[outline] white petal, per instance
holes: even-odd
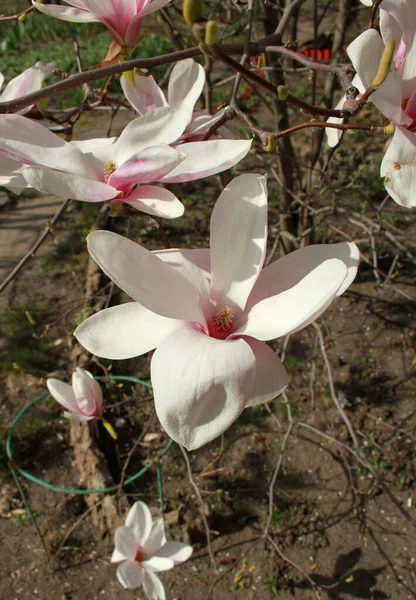
[[[71,22],[82,22],[86,23],[99,21],[96,17],[89,12],[85,10],[79,10],[79,9],[61,6],[50,5],[46,5],[32,0],[32,5],[36,8],[41,12],[47,15],[63,20]]]
[[[136,501],[130,509],[126,519],[126,526],[133,532],[135,540],[139,546],[144,547],[152,529],[152,517],[148,506],[143,501]]]
[[[122,586],[126,589],[133,589],[143,585],[144,577],[144,571],[136,562],[132,561],[123,561],[117,569],[117,575],[118,579]]]
[[[186,544],[182,542],[169,541],[164,544],[155,554],[155,556],[160,556],[167,557],[173,560],[175,564],[179,564],[189,559],[192,554],[193,550],[192,546]]]
[[[153,556],[148,559],[143,561],[142,564],[144,569],[149,570],[153,572],[159,572],[168,570],[174,567],[174,561],[166,557]]]
[[[166,544],[165,532],[163,519],[159,518],[153,522],[151,531],[144,546],[144,550],[148,555],[152,555],[156,553],[160,548]]]
[[[123,556],[125,559],[134,561],[139,546],[136,539],[132,528],[126,525],[116,528],[114,541],[116,550],[118,554],[115,556]]]
[[[0,146],[0,154],[27,164],[41,166],[79,175],[83,177],[95,179],[96,175],[94,167],[90,163],[88,157],[84,156],[75,146],[63,140],[39,123],[18,115],[1,115]]]
[[[63,416],[67,419],[69,420],[81,422],[85,422],[91,420],[96,417],[92,417],[81,414],[79,414],[71,412],[64,411]]]
[[[196,180],[211,175],[219,173],[237,164],[240,160],[246,156],[250,149],[252,140],[229,140],[217,139],[198,142],[183,143],[178,147],[182,153],[186,154],[187,158],[183,161],[177,167],[161,180],[166,183],[183,182]]]
[[[201,309],[207,318],[212,318],[212,309],[209,298],[211,280],[210,253],[209,249],[169,249],[160,251],[153,251],[153,253],[170,266],[181,274],[194,285],[198,291]]]
[[[171,107],[177,107],[184,106],[192,113],[195,104],[202,92],[205,81],[205,72],[202,66],[192,59],[186,59],[177,63],[173,69],[170,76],[168,88],[168,102]]]
[[[267,237],[267,200],[266,177],[257,175],[246,174],[238,177],[231,181],[219,197],[212,212],[210,230],[211,276],[211,296],[217,303],[220,309],[227,305],[244,309],[246,302],[260,271],[264,261]]]
[[[48,378],[46,382],[47,387],[52,397],[60,404],[69,411],[77,413],[79,412],[78,405],[73,391],[72,386],[57,379],[53,378]]]
[[[103,310],[88,318],[74,330],[74,335],[87,350],[94,355],[112,360],[118,360],[131,358],[142,355],[155,348],[172,332],[183,326],[183,322],[175,319],[169,319],[156,314],[148,310],[135,301]]]
[[[149,251],[125,237],[106,231],[96,231],[87,237],[89,251],[92,257],[106,274],[124,291],[151,311],[166,317],[204,323],[204,317],[198,305],[197,290],[190,282]]]
[[[282,393],[288,385],[288,376],[286,370],[277,354],[266,344],[253,338],[245,338],[246,342],[250,345],[256,360],[256,370],[250,397],[245,408],[272,400]]]
[[[347,268],[341,260],[331,259],[324,262],[310,272],[294,286],[281,293],[263,300],[254,305],[248,314],[246,323],[233,333],[238,334],[245,334],[264,341],[274,339],[303,328],[318,317],[325,309],[336,295],[347,275]]]
[[[54,194],[63,198],[71,198],[75,200],[94,202],[106,201],[114,198],[119,194],[118,190],[111,186],[104,183],[85,178],[80,176],[36,167],[24,167],[21,172],[26,181],[35,189],[42,193]]]
[[[228,428],[236,419],[245,407],[250,391],[255,369],[255,359],[250,347],[243,339],[229,341],[217,340],[194,330],[188,326],[172,334],[158,347],[153,356],[151,364],[151,373],[156,411],[161,422],[170,437],[190,450],[195,449],[214,439]]]
[[[399,204],[410,208],[416,205],[416,133],[407,130],[401,127],[396,127],[395,133],[381,164],[381,174],[385,179],[385,187],[392,198]]]
[[[379,33],[374,29],[369,29],[356,38],[347,48],[347,52],[365,88],[370,86],[377,72],[379,65],[381,56],[385,46]],[[400,76],[392,62],[389,74],[386,79],[377,91],[371,95],[371,100],[383,114],[396,123],[401,124],[409,123],[409,119],[401,108],[402,98],[401,83]]]
[[[144,578],[143,585],[144,591],[146,595],[149,600],[166,600],[165,591],[163,585],[157,575],[150,571],[144,571]]]
[[[139,152],[147,148],[172,143],[179,139],[189,121],[189,117],[188,112],[184,110],[166,107],[161,107],[148,112],[144,115],[132,121],[125,127],[116,144],[115,160],[118,165],[122,165],[126,161]]]
[[[133,190],[124,200],[125,203],[140,211],[154,216],[158,216],[162,218],[173,219],[182,216],[184,212],[184,206],[174,194],[165,188],[149,185],[141,185]]]
[[[101,386],[94,378],[91,373],[80,368],[76,368],[72,376],[72,387],[79,406],[85,416],[90,416],[98,418],[101,417],[103,400]]]
[[[347,268],[347,276],[336,295],[341,295],[350,285],[356,276],[360,258],[359,250],[355,243],[344,242],[336,244],[318,244],[305,247],[288,254],[272,263],[262,270],[246,306],[247,311],[262,299],[279,294],[297,284],[310,272],[326,260],[333,258],[341,260]]]

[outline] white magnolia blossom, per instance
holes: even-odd
[[[115,549],[111,558],[111,562],[121,562],[117,570],[117,576],[123,588],[136,588],[142,586],[146,595],[149,600],[165,600],[166,596],[163,585],[156,573],[167,570],[189,559],[193,551],[192,547],[182,542],[166,541],[163,521],[160,517],[152,523],[151,513],[147,505],[138,500],[131,508],[128,514],[125,525],[117,528],[115,534]]]
[[[20,171],[28,185],[43,193],[92,202],[104,201],[112,205],[127,204],[145,213],[167,218],[175,218],[183,215],[184,207],[177,197],[167,189],[149,184],[191,181],[218,173],[235,165],[248,153],[252,140],[214,140],[181,144],[179,150],[171,146],[182,134],[189,121],[188,110],[164,107],[152,110],[129,123],[118,138],[102,138],[80,141],[66,142],[40,124],[16,115],[0,115],[0,156],[25,164]]]
[[[392,198],[399,204],[410,207],[416,205],[416,191],[414,183],[416,170],[416,13],[414,0],[383,0],[380,9],[380,34],[374,29],[369,29],[356,38],[347,49],[348,55],[357,73],[352,82],[358,89],[361,95],[370,86],[377,72],[385,44],[391,39],[395,39],[396,47],[394,58],[388,76],[378,90],[370,96],[370,100],[391,122],[395,127],[395,132],[391,143],[382,161],[380,173],[385,179],[385,186]],[[328,144],[333,147],[339,142],[342,132],[336,129],[327,129]],[[329,122],[340,123],[343,119],[331,118]],[[336,107],[341,108],[345,100],[345,96]],[[371,5],[371,0],[366,0],[364,4]]]
[[[30,93],[41,89],[44,79],[51,73],[55,66],[54,62],[46,64],[39,62],[37,62],[34,66],[27,69],[11,80],[8,83],[0,95],[0,102],[5,102],[26,96]],[[32,104],[18,111],[16,114],[23,115],[30,111],[33,106]],[[0,73],[0,91],[3,86],[4,81],[4,77],[2,73]]]
[[[205,69],[193,59],[186,59],[175,64],[170,75],[168,87],[168,94],[167,98],[162,90],[151,75],[144,76],[134,71],[134,88],[123,74],[121,78],[121,85],[126,98],[139,115],[143,115],[150,110],[158,107],[167,106],[174,108],[186,108],[189,112],[189,122],[181,136],[178,142],[191,141],[200,141],[213,125],[222,118],[224,110],[218,111],[214,116],[203,110],[194,111],[195,105],[203,90],[205,82]],[[225,128],[221,128],[222,134]]]
[[[90,372],[78,367],[72,374],[72,386],[55,378],[48,378],[46,383],[51,396],[66,409],[64,416],[70,420],[87,421],[93,419],[101,419],[103,410],[103,400],[101,387]]]
[[[314,245],[294,252],[262,269],[267,243],[267,195],[265,177],[248,173],[235,178],[221,194],[212,212],[210,249],[149,251],[132,241],[111,232],[97,231],[87,237],[89,253],[106,274],[135,301],[106,309],[90,317],[73,333],[86,349],[96,355],[110,359],[126,359],[141,355],[156,348],[150,364],[156,411],[162,425],[172,438],[189,449],[195,449],[212,440],[226,430],[247,407],[273,399],[284,390],[288,382],[286,370],[278,357],[265,342],[298,331],[318,318],[335,297],[343,293],[355,277],[360,255],[355,244]]]

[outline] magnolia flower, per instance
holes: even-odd
[[[167,542],[165,537],[163,519],[157,519],[153,524],[151,514],[147,504],[137,500],[131,508],[128,514],[125,525],[117,528],[115,534],[115,549],[112,556],[111,561],[116,563],[122,561],[117,570],[117,576],[123,588],[134,588],[142,586],[146,595],[149,600],[165,600],[165,590],[156,573],[170,569],[174,566],[188,560],[192,553],[192,547],[180,542]]]
[[[381,176],[385,176],[385,186],[390,195],[397,203],[407,206],[416,206],[416,197],[412,192],[413,171],[416,167],[416,18],[414,0],[383,0],[380,11],[380,27],[381,35],[374,29],[369,29],[356,38],[348,48],[347,52],[357,73],[352,82],[358,89],[361,95],[370,86],[377,72],[385,44],[391,39],[395,40],[396,48],[392,64],[387,78],[377,91],[370,96],[370,100],[391,122],[395,128],[394,136],[381,165]],[[328,142],[329,146],[336,146],[341,136],[341,131],[334,129],[327,129]],[[330,118],[329,122],[342,122],[342,119]],[[336,108],[341,108],[345,99],[344,97]],[[363,4],[372,5],[368,0]]]
[[[63,197],[92,202],[106,201],[110,204],[128,204],[137,209],[149,214],[167,218],[175,218],[183,215],[184,207],[174,194],[166,189],[148,184],[155,182],[174,182],[195,180],[220,172],[233,166],[247,154],[251,145],[251,140],[213,140],[180,145],[180,151],[170,146],[181,136],[189,120],[188,110],[163,107],[149,112],[128,124],[118,138],[103,138],[79,141],[66,142],[39,124],[15,115],[0,115],[0,156],[26,164],[21,172],[27,183],[38,191]]]
[[[93,419],[101,419],[103,410],[103,401],[101,388],[90,372],[80,368],[76,368],[72,375],[72,386],[55,378],[48,378],[46,383],[51,396],[66,409],[64,416],[69,419],[80,421],[87,421]]]
[[[214,439],[228,428],[246,407],[265,402],[278,396],[287,386],[287,373],[281,361],[265,342],[298,331],[318,318],[335,297],[343,293],[355,277],[359,260],[356,244],[315,245],[293,252],[263,269],[267,238],[267,195],[265,177],[248,173],[235,178],[221,194],[212,212],[210,249],[149,251],[129,239],[101,230],[87,237],[89,253],[106,274],[135,301],[106,309],[90,317],[73,332],[84,348],[96,355],[111,359],[124,359],[138,356],[156,348],[150,364],[156,411],[163,427],[174,440],[189,449],[195,449]]]
[[[116,2],[112,0],[64,0],[69,6],[46,5],[39,1],[32,0],[32,4],[42,13],[70,22],[101,22],[106,26],[114,40],[122,46],[134,47],[138,40],[142,23],[144,17],[168,4],[170,0],[120,0]]]
[[[134,88],[123,74],[121,78],[121,85],[126,98],[140,116],[155,108],[165,106],[189,109],[189,122],[179,141],[200,141],[209,130],[222,116],[224,111],[218,111],[214,116],[205,111],[194,111],[194,107],[203,89],[205,82],[205,69],[192,59],[187,59],[177,63],[172,70],[169,80],[168,89],[168,99],[151,75],[143,76],[134,71]]]
[[[39,62],[37,62],[34,66],[24,71],[19,75],[13,79],[9,81],[2,93],[0,93],[0,102],[4,102],[25,96],[32,92],[41,89],[44,79],[51,73],[55,66],[54,62],[46,64]],[[17,114],[23,115],[30,111],[33,106],[33,104],[20,110]],[[4,77],[0,72],[0,91],[4,82]]]
[[[28,187],[28,185],[21,172],[22,165],[18,162],[4,157],[0,157],[0,186],[5,187],[12,191],[16,193],[20,193],[24,189]]]

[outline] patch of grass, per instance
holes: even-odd
[[[45,371],[45,365],[47,364],[49,343],[47,340],[38,337],[42,332],[41,327],[42,319],[45,311],[40,304],[34,305],[16,305],[3,311],[0,317],[0,328],[7,340],[7,353],[1,364],[0,371],[5,374],[15,371],[20,371],[32,373]]]

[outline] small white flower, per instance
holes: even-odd
[[[103,400],[101,388],[90,372],[77,367],[72,376],[72,386],[54,378],[47,378],[47,387],[52,397],[66,409],[64,416],[70,420],[87,421],[93,419],[101,419],[103,410]]]
[[[133,505],[128,514],[125,525],[117,528],[115,534],[115,548],[110,562],[121,562],[117,570],[117,576],[123,588],[134,588],[142,586],[146,595],[149,600],[165,600],[166,596],[163,585],[155,573],[168,570],[185,561],[191,556],[193,550],[191,546],[181,542],[167,542],[165,537],[163,519],[158,519],[153,522],[149,508],[145,503],[138,501]]]

